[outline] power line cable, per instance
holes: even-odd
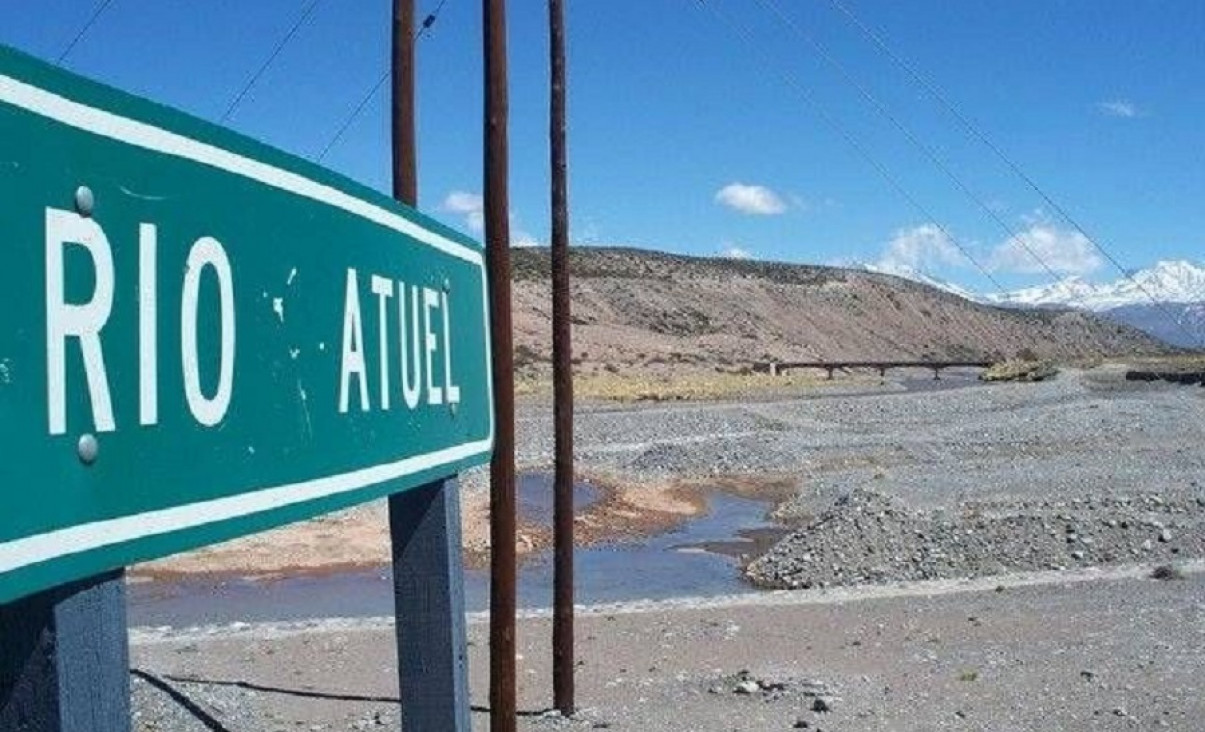
[[[1092,237],[1078,221],[1000,148],[995,144],[966,116],[960,112],[944,93],[890,47],[882,36],[867,25],[841,0],[829,0],[830,4],[848,19],[850,23],[871,41],[873,45],[904,71],[913,81],[923,89],[974,138],[982,144],[1000,160],[1069,225],[1074,229],[1105,257],[1118,272],[1141,292],[1172,322],[1194,342],[1205,345],[1205,340],[1189,331],[1178,318],[1166,308],[1166,304],[1158,299],[1129,272],[1096,238]]]
[[[102,0],[102,2],[96,7],[91,15],[75,36],[59,55],[56,61],[56,65],[61,65],[67,57],[76,46],[89,31],[100,17],[111,4],[113,0]]]
[[[336,132],[314,159],[317,162],[322,162],[329,153],[342,138],[346,132],[381,89],[389,77],[388,69],[380,77],[351,112],[342,122]],[[440,0],[434,10],[426,16],[415,35],[415,41],[419,40],[433,27],[448,0]]]
[[[754,40],[748,28],[739,25],[717,7],[715,3],[708,0],[698,0],[700,5],[707,7],[723,23],[768,67],[778,74],[782,80],[819,114],[822,120],[848,144],[889,186],[938,230],[1001,294],[1007,293],[1001,284],[944,225],[940,223],[936,216],[905,188],[901,182],[880,162],[832,115],[821,105],[809,89],[802,85],[791,71],[775,63]]]
[[[434,10],[425,17],[420,28],[417,32],[415,38],[417,40],[421,39],[426,32],[434,25],[447,0],[440,0]]]
[[[1056,282],[1063,280],[1028,241],[1027,236],[1018,232],[959,177],[949,164],[893,113],[826,47],[785,13],[775,0],[758,0],[759,4],[776,15],[778,20],[808,45],[842,76],[877,113],[891,124],[943,174],[1005,233],[1007,240],[1014,242]],[[1084,295],[1071,291],[1069,298],[1087,311],[1087,301]],[[922,269],[922,275],[934,276]]]
[[[369,91],[341,124],[334,136],[330,139],[315,159],[318,162],[322,162],[330,151],[342,138],[345,133],[383,86],[390,74],[387,70],[378,79]]]
[[[867,86],[862,83],[822,44],[785,13],[775,0],[758,0],[759,4],[773,13],[790,31],[803,40],[850,84],[875,111],[892,125],[968,198],[991,219],[995,222],[1010,240],[1015,242],[1056,282],[1063,279],[1028,242],[1025,237],[1006,221],[959,177],[941,156],[886,107]]]
[[[224,123],[228,120],[250,90],[273,63],[287,44],[291,41],[301,27],[312,14],[320,0],[310,0],[303,10],[286,33],[278,42],[266,59],[235,96],[219,120]]]

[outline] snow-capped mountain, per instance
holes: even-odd
[[[861,265],[861,268],[871,272],[896,276],[936,288],[976,302],[983,302],[982,296],[948,281],[937,278],[920,271],[916,268],[900,264],[888,266],[867,263]]]
[[[1111,320],[1135,327],[1174,345],[1193,348],[1205,347],[1205,267],[1183,260],[1157,262],[1153,267],[1134,272],[1111,283],[1093,284],[1076,277],[1069,277],[1050,285],[1020,290],[1005,295],[987,296],[985,300],[996,304],[1024,307],[1068,307],[1092,310]]]
[[[1173,345],[1191,348],[1205,348],[1205,267],[1186,260],[1161,261],[1149,268],[1133,272],[1112,282],[1095,284],[1073,275],[1051,284],[1018,290],[1003,294],[981,295],[904,265],[883,266],[870,264],[862,265],[866,270],[902,277],[949,292],[973,301],[1010,307],[1060,307],[1091,310],[1108,319],[1138,328]]]
[[[1173,303],[1180,304],[1205,302],[1205,266],[1200,266],[1186,260],[1159,261],[1151,268],[1137,271],[1109,283],[1094,284],[1073,276],[1049,285],[1019,290],[1003,295],[990,295],[985,297],[986,301],[1004,305],[1031,306],[1063,306],[1086,309],[1101,312],[1132,305],[1144,306],[1152,304],[1152,300],[1165,304]]]

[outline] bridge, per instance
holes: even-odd
[[[882,360],[878,361],[785,361],[781,362],[769,361],[754,363],[754,371],[777,375],[791,369],[817,369],[826,371],[828,379],[833,380],[836,370],[864,369],[877,370],[881,378],[885,376],[888,369],[906,368],[929,369],[933,371],[935,380],[939,380],[941,371],[948,368],[988,368],[995,362],[989,361],[972,361],[968,360],[956,361],[935,361]]]

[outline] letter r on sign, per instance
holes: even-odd
[[[111,314],[114,292],[114,266],[110,245],[102,229],[95,221],[67,211],[47,207],[45,214],[46,315],[47,323],[47,396],[49,433],[53,435],[66,433],[66,342],[69,337],[78,339],[82,353],[95,430],[103,432],[115,430],[115,424],[100,338],[100,332]],[[95,271],[95,286],[90,300],[82,304],[66,303],[64,252],[67,244],[76,244],[85,248],[91,257]]]

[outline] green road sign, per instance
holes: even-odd
[[[0,602],[109,569],[291,522],[426,483],[487,460],[494,440],[483,250],[478,243],[347,179],[221,128],[99,85],[0,47],[0,395]]]

